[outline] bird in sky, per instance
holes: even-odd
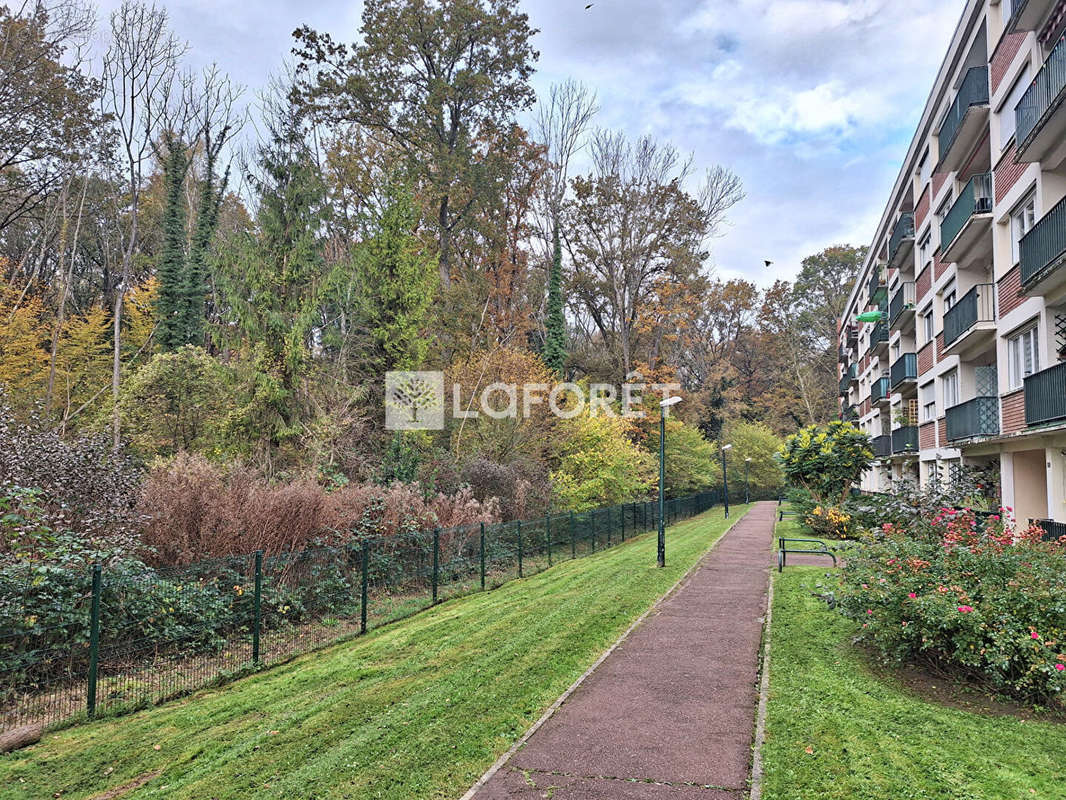
[[[764,258],[764,264],[767,268],[771,266],[774,262],[770,260],[765,260]]]
[[[590,3],[585,6],[585,9],[586,11],[591,9],[594,5],[594,3]]]

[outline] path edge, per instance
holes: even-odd
[[[750,784],[749,800],[761,800],[762,794],[763,764],[762,751],[765,740],[765,735],[770,677],[771,639],[773,597],[775,580],[771,568],[767,594],[767,606],[764,622],[763,653],[761,667],[759,698],[756,717]]]
[[[459,800],[472,800],[477,791],[484,787],[508,762],[513,756],[556,712],[561,706],[587,679],[629,636],[643,621],[686,584],[691,577],[704,563],[735,526],[753,510],[754,504],[742,516],[735,519],[685,573],[623,632],[607,650],[553,702],[539,719],[533,723],[519,739],[493,763]]]

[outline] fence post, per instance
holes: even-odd
[[[569,527],[571,551],[571,558],[576,559],[576,540],[575,517],[575,513],[571,510],[569,513]]]
[[[626,509],[626,504],[622,504],[619,506],[620,510],[621,534],[621,541],[624,542],[625,540],[625,531]]]
[[[367,630],[368,592],[369,545],[369,542],[365,540],[362,545],[361,566],[361,600],[360,623],[360,633],[365,634]]]
[[[480,572],[480,586],[483,591],[485,588],[486,575],[485,560],[485,522],[480,522],[480,541],[479,550]]]
[[[551,529],[551,522],[550,511],[545,517],[546,543],[547,550],[548,566],[552,567],[552,552]]]
[[[524,552],[521,519],[516,522],[517,528],[518,558],[518,574],[519,578],[523,577],[523,558]]]
[[[94,717],[96,708],[98,668],[100,641],[100,599],[102,584],[102,567],[98,564],[94,564],[92,570],[92,587],[90,617],[90,643],[87,694],[87,713],[90,718]]]
[[[439,568],[439,537],[440,531],[439,528],[433,531],[432,577],[432,603],[436,604],[438,600]]]
[[[260,658],[261,601],[262,583],[262,550],[256,550],[254,562],[255,567],[254,586],[254,615],[252,649],[252,662],[258,666]]]
[[[610,507],[605,510],[606,518],[606,545],[609,549],[612,543],[612,523]]]
[[[586,516],[586,521],[589,526],[590,530],[589,530],[591,546],[591,552],[595,553],[596,546],[595,523],[595,511],[589,511]]]

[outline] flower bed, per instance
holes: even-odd
[[[973,511],[943,508],[931,515],[916,516],[906,523],[887,523],[850,556],[841,576],[840,608],[861,623],[861,639],[873,645],[884,658],[897,661],[924,659],[982,681],[991,688],[1034,703],[1061,704],[1066,682],[1066,541],[1042,542],[1040,528],[1016,530],[1009,520],[1009,508],[987,516],[980,525]]]

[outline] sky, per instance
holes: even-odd
[[[533,42],[540,55],[534,86],[540,94],[553,83],[573,76],[596,91],[601,109],[596,124],[637,136],[648,134],[693,155],[697,171],[721,164],[739,174],[747,197],[730,212],[728,224],[710,244],[712,269],[722,278],[743,277],[763,285],[794,276],[803,257],[836,243],[869,244],[965,0],[520,0],[538,33]],[[292,31],[303,23],[348,42],[357,40],[362,4],[359,0],[156,0],[167,7],[175,33],[189,42],[189,62],[195,66],[216,63],[255,94],[290,54]],[[102,24],[118,0],[99,3]]]

